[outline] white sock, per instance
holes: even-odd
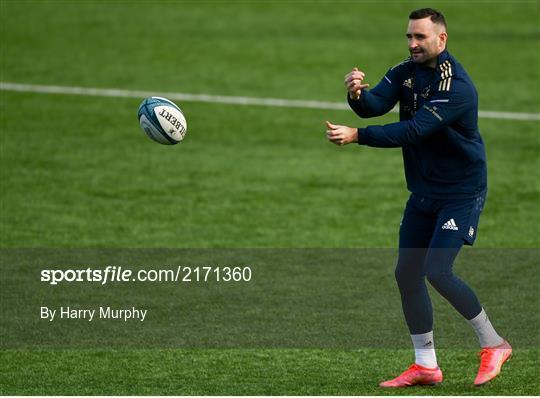
[[[412,335],[411,336],[414,347],[415,353],[415,363],[424,367],[429,368],[437,368],[438,366],[435,351],[433,335],[433,331],[427,332],[429,333]]]
[[[491,323],[483,308],[479,315],[472,319],[468,321],[471,325],[475,331],[479,340],[481,347],[495,347],[500,345],[504,342],[503,338],[498,335]]]

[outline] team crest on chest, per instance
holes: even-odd
[[[407,87],[411,89],[412,89],[413,81],[413,79],[411,78],[406,79],[403,83],[403,86]]]
[[[420,94],[422,98],[427,99],[430,95],[430,91],[431,87],[429,85],[422,90],[421,94]]]

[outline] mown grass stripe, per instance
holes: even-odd
[[[160,92],[137,90],[93,88],[70,86],[40,85],[6,82],[0,82],[0,90],[5,91],[10,91],[51,94],[61,94],[91,96],[112,97],[141,98],[155,96],[161,96],[169,99],[190,102],[201,102],[227,104],[264,106],[275,107],[298,108],[336,110],[350,110],[349,106],[345,102],[341,103],[309,100],[298,100],[271,98],[214,95],[204,94],[195,94],[175,92]],[[536,113],[505,112],[493,111],[479,111],[479,117],[489,119],[499,119],[519,121],[540,121],[540,114]],[[392,112],[397,113],[397,108],[393,108]]]

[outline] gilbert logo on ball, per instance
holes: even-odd
[[[173,145],[178,143],[183,140],[187,131],[187,122],[182,112],[178,106],[168,99],[160,97],[150,97],[143,100],[138,110],[138,118],[141,127],[149,138],[161,144],[168,145]]]

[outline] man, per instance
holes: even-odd
[[[327,137],[332,143],[342,146],[353,142],[374,147],[402,147],[406,179],[411,195],[406,205],[399,233],[399,256],[395,274],[401,296],[403,310],[415,351],[415,364],[394,379],[381,383],[380,387],[402,387],[416,385],[431,385],[441,383],[444,377],[438,366],[434,347],[432,309],[425,279],[463,315],[475,330],[481,346],[481,363],[474,383],[478,386],[485,384],[498,375],[504,362],[511,356],[512,348],[495,330],[472,289],[452,273],[452,264],[463,244],[472,245],[476,237],[478,220],[483,207],[487,188],[486,163],[484,145],[477,126],[478,111],[477,92],[465,70],[446,50],[447,35],[445,17],[436,10],[428,8],[414,11],[410,14],[407,35],[410,58],[390,69],[373,91],[364,90],[370,85],[362,83],[366,75],[355,67],[345,78],[349,105],[360,117],[366,118],[384,115],[400,102],[400,122],[357,129],[327,122]]]

